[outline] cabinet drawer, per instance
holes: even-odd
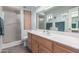
[[[39,41],[38,39],[39,43],[40,44],[49,49],[52,51],[53,49],[53,44],[55,44],[51,41],[47,39],[39,37]]]

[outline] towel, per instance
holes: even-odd
[[[4,23],[2,18],[0,16],[0,35],[4,35]]]

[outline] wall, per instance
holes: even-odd
[[[4,18],[3,15],[2,7],[0,7],[0,15],[3,19]]]
[[[36,29],[36,8],[33,8],[32,11],[32,29]]]

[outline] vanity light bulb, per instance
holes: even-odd
[[[52,16],[48,16],[48,19],[52,19]]]
[[[49,17],[52,19],[52,16]]]

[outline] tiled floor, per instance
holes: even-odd
[[[2,50],[2,53],[29,53],[31,52],[27,49],[29,48],[27,48],[22,45],[18,45],[16,46],[5,49]]]

